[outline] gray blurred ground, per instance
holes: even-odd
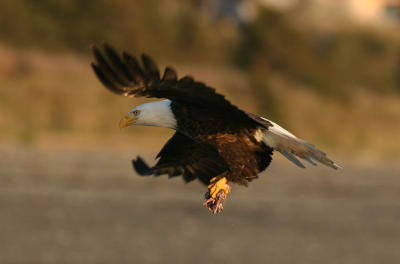
[[[234,186],[232,193],[225,203],[225,213],[215,216],[210,215],[202,205],[205,188],[198,183],[185,185],[181,179],[167,180],[165,176],[157,179],[137,177],[132,170],[129,160],[141,151],[115,151],[108,149],[84,150],[19,148],[8,146],[0,146],[0,263],[229,263],[396,263],[400,262],[400,168],[394,164],[341,162],[345,169],[340,171],[319,167],[302,170],[277,157],[272,166],[247,188]],[[153,153],[145,153],[144,157],[151,163]]]

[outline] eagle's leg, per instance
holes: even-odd
[[[222,190],[226,194],[228,194],[230,191],[230,186],[228,185],[228,181],[226,177],[218,178],[219,177],[215,177],[210,180],[210,185],[208,185],[208,190],[209,188],[210,195],[212,198],[216,198],[218,193]]]
[[[204,204],[209,210],[215,214],[216,213],[222,212],[223,208],[222,204],[230,190],[230,186],[228,185],[228,181],[226,177],[215,177],[210,180],[210,184],[211,183],[208,187],[209,191],[206,194],[206,201]]]

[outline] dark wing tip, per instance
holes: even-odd
[[[90,48],[92,52],[95,50],[99,50],[98,46],[96,44],[92,44],[91,43]]]
[[[183,174],[183,179],[185,183],[188,183],[196,179],[198,177],[190,172],[186,171]]]
[[[148,55],[144,53],[141,56],[141,57],[144,67],[147,77],[148,78],[152,81],[159,81],[160,79],[160,75],[158,67],[154,60]]]
[[[179,80],[180,83],[182,84],[189,85],[193,83],[194,82],[194,78],[191,76],[187,75],[185,76],[180,79]]]
[[[109,49],[110,50],[114,50],[114,48],[112,47],[113,46],[106,42],[103,42],[102,45],[105,50]]]
[[[142,53],[141,56],[142,61],[154,62],[150,55],[149,55],[146,53]]]
[[[103,44],[104,51],[108,59],[111,63],[113,67],[113,68],[118,74],[119,79],[121,80],[124,86],[129,86],[134,80],[126,65],[123,62],[121,58],[119,53],[110,45],[106,43]]]
[[[176,81],[177,79],[177,75],[176,71],[172,68],[173,67],[167,66],[165,69],[162,79],[164,82],[164,80],[167,81]]]
[[[114,62],[115,58],[119,58],[118,52],[115,49],[115,48],[107,43],[103,43],[103,49],[104,53],[108,59],[112,62]]]
[[[97,64],[93,62],[92,61],[91,66],[97,77],[101,82],[101,83],[112,91],[116,93],[121,93],[115,86],[105,75],[101,69],[96,65]]]
[[[95,44],[91,44],[90,46],[90,50],[92,54],[96,54],[94,53],[97,52],[99,49],[97,45]]]
[[[138,156],[136,160],[132,160],[132,163],[135,170],[139,175],[144,176],[148,176],[153,174],[150,167],[146,164],[142,158]]]
[[[99,65],[100,65],[105,62],[105,60],[102,54],[101,48],[96,45],[92,45],[91,50],[96,63]]]

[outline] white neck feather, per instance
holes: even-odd
[[[131,112],[138,110],[140,111],[138,118],[135,122],[135,125],[153,126],[170,128],[172,129],[176,129],[177,123],[174,115],[171,109],[171,100],[165,100],[147,103],[140,105],[131,110]]]

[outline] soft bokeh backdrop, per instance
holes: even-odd
[[[301,0],[247,0],[156,0],[114,1],[42,0],[0,1],[0,242],[0,262],[9,263],[167,263],[210,262],[298,263],[396,263],[400,257],[394,246],[400,243],[399,217],[400,155],[400,1],[391,0]],[[185,185],[179,180],[138,178],[132,170],[129,159],[141,153],[150,162],[172,132],[166,129],[141,127],[118,130],[118,121],[131,107],[149,100],[118,97],[103,88],[90,69],[90,45],[105,42],[135,54],[146,52],[155,58],[160,66],[173,65],[180,75],[191,75],[215,88],[241,108],[259,114],[277,122],[297,135],[315,144],[344,166],[344,170],[333,172],[326,168],[299,169],[276,155],[272,167],[248,188],[235,187],[224,214],[212,218],[201,205],[204,187],[197,183]]]

